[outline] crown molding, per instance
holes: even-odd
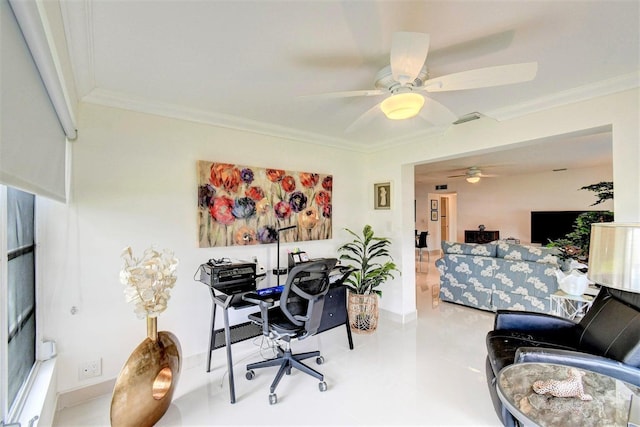
[[[95,78],[94,53],[93,20],[93,7],[91,1],[87,0],[79,0],[75,2],[59,1],[62,19],[64,23],[64,30],[68,46],[71,65],[76,82],[76,90],[79,96],[88,93],[96,87]],[[75,33],[72,29],[76,29],[80,34]]]
[[[306,143],[331,147],[364,153],[371,153],[415,142],[427,138],[437,136],[445,132],[447,128],[433,128],[400,137],[390,138],[374,143],[362,143],[352,140],[330,137],[315,133],[302,131],[230,115],[215,113],[174,104],[157,102],[103,89],[93,89],[81,100],[84,102],[199,123],[248,132]],[[592,84],[581,86],[549,96],[540,97],[523,103],[487,112],[486,116],[501,121],[519,117],[560,106],[636,88],[640,86],[640,69],[639,71]]]
[[[590,84],[581,86],[568,90],[559,92],[555,94],[541,97],[522,103],[485,112],[486,115],[499,121],[508,120],[549,109],[574,103],[598,97],[612,94],[640,87],[640,69],[635,72]]]
[[[172,118],[236,130],[244,131],[272,137],[287,139],[305,143],[326,146],[360,152],[369,152],[372,147],[349,140],[337,138],[333,138],[318,134],[265,123],[230,115],[215,113],[174,104],[157,102],[141,98],[136,98],[120,93],[99,89],[94,89],[82,99],[83,102]]]

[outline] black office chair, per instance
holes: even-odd
[[[280,366],[275,378],[270,387],[269,404],[277,403],[276,387],[285,373],[290,374],[293,367],[320,380],[319,390],[324,391],[328,388],[322,374],[302,363],[301,360],[316,357],[316,364],[322,364],[324,360],[318,351],[295,354],[291,353],[290,342],[291,338],[304,339],[317,333],[321,321],[324,303],[324,298],[329,289],[329,273],[336,264],[337,259],[324,259],[299,264],[292,268],[280,297],[280,305],[273,307],[274,301],[251,301],[260,304],[261,312],[249,315],[249,319],[262,326],[263,335],[278,340],[278,356],[272,359],[261,361],[247,365],[246,379],[252,380],[256,374],[252,370],[272,366]]]
[[[420,269],[421,267],[422,257],[422,253],[423,249],[427,249],[427,238],[429,233],[428,231],[421,231],[416,242],[416,248],[419,249],[419,255]],[[429,255],[429,251],[427,250],[427,261],[431,260],[430,259]]]

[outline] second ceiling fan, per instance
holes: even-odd
[[[425,99],[424,93],[464,90],[512,84],[529,81],[535,78],[537,71],[537,62],[532,62],[495,66],[470,70],[437,77],[429,78],[425,63],[429,49],[430,36],[424,33],[410,32],[397,32],[393,34],[390,56],[390,65],[380,70],[376,76],[375,89],[334,92],[319,95],[323,97],[347,97],[389,95],[388,97],[358,118],[349,128],[353,128],[361,121],[380,109],[389,119],[396,120],[407,119],[419,115],[427,121],[438,126],[449,125],[459,118],[446,107],[432,98]]]

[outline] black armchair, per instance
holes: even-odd
[[[506,427],[516,425],[515,419],[501,403],[496,390],[496,378],[501,369],[513,363],[532,362],[553,363],[577,367],[607,375],[640,387],[640,294],[602,287],[591,308],[579,323],[547,314],[511,311],[498,311],[495,318],[494,329],[488,333],[486,340],[488,354],[486,366],[486,373],[489,389],[496,413]]]
[[[305,365],[301,360],[316,357],[316,363],[321,364],[324,360],[318,351],[297,354],[293,354],[290,347],[290,339],[295,338],[301,340],[317,333],[321,322],[324,304],[324,298],[330,287],[329,274],[337,262],[337,259],[324,259],[295,265],[289,273],[288,278],[281,295],[279,306],[274,306],[276,301],[255,299],[245,296],[244,299],[260,305],[261,312],[250,315],[249,319],[262,326],[263,334],[278,341],[278,356],[274,358],[247,365],[246,378],[250,380],[254,378],[254,369],[275,366],[280,367],[270,387],[269,403],[273,404],[277,403],[276,387],[285,373],[290,375],[292,367],[318,379],[320,391],[325,391],[327,387],[323,374]]]

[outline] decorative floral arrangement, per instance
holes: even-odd
[[[147,317],[156,317],[167,308],[167,303],[170,297],[169,291],[174,285],[177,279],[176,272],[178,261],[174,256],[173,252],[165,249],[161,252],[151,247],[145,250],[141,258],[134,257],[131,247],[126,247],[121,254],[124,263],[120,273],[120,281],[125,287],[126,302],[132,302],[136,305],[134,311],[138,318],[143,319]]]

